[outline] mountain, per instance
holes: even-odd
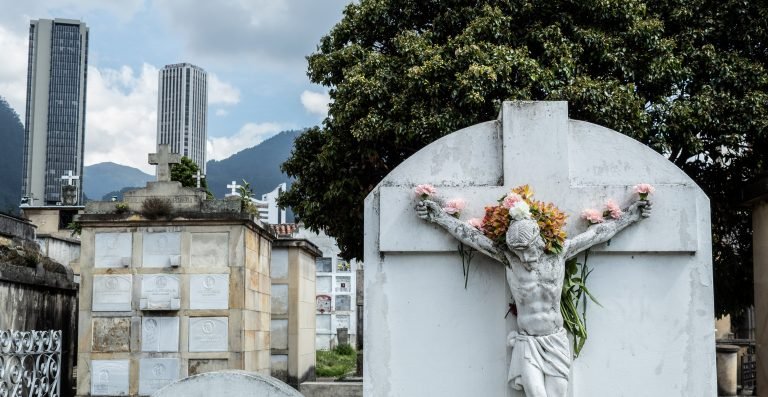
[[[207,162],[206,178],[209,190],[219,199],[231,191],[225,187],[234,180],[241,185],[243,180],[249,182],[256,198],[260,199],[262,194],[270,192],[279,184],[283,182],[291,182],[287,176],[280,171],[280,165],[287,160],[293,147],[294,140],[304,131],[296,130],[290,130],[281,132],[253,147],[241,151],[221,161],[212,160]]]
[[[148,181],[155,180],[154,176],[145,173],[135,168],[110,162],[105,162],[84,167],[83,187],[85,195],[92,200],[100,200],[108,193],[120,190],[127,187],[144,187]]]
[[[24,128],[19,116],[1,96],[0,98],[0,142],[4,142],[0,147],[0,212],[5,212],[17,214],[21,196],[22,172],[22,164],[23,160],[22,155],[24,147]]]

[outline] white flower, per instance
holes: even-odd
[[[513,219],[517,221],[528,218],[531,216],[530,212],[530,208],[528,204],[524,201],[520,200],[513,205],[509,210],[509,216]]]

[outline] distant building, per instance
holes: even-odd
[[[25,140],[23,160],[22,194],[28,204],[45,206],[58,204],[77,205],[82,203],[82,180],[62,181],[62,175],[81,176],[83,169],[83,150],[85,123],[87,67],[88,61],[88,29],[85,23],[76,20],[62,19],[41,19],[30,21],[25,129]],[[62,187],[74,186],[62,195]]]
[[[250,199],[253,206],[257,208],[260,220],[263,222],[274,225],[286,223],[287,212],[284,208],[280,208],[277,204],[277,198],[287,190],[287,185],[285,182],[280,184],[270,192],[262,195],[261,201],[252,197]],[[239,196],[241,195],[232,186],[239,186],[233,180],[233,184],[227,186],[233,191],[224,197]]]
[[[206,166],[207,114],[208,103],[207,74],[202,68],[188,63],[165,65],[159,72],[158,93],[157,144],[169,144],[172,152],[192,159],[205,174]]]

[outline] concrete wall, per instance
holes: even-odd
[[[80,248],[81,244],[80,240],[42,235],[38,235],[37,242],[42,253],[58,263],[71,267],[74,273],[80,275],[78,260],[80,256]]]
[[[234,215],[217,219],[212,216],[199,220],[157,221],[114,219],[109,221],[108,216],[84,214],[80,219],[82,223],[81,276],[79,351],[78,396],[90,395],[92,383],[91,375],[92,360],[129,360],[130,395],[136,395],[144,381],[140,377],[140,364],[142,359],[179,359],[179,370],[175,377],[180,378],[205,372],[227,369],[247,370],[269,375],[270,365],[269,334],[270,296],[269,264],[272,235],[258,225]],[[130,276],[131,294],[129,310],[107,311],[94,311],[94,278],[115,275]],[[142,278],[157,275],[174,276],[179,278],[179,308],[155,311],[141,308]],[[143,320],[147,317],[178,317],[178,345],[174,350],[157,352],[143,350]],[[192,321],[201,318],[224,318],[227,322],[226,347],[223,351],[190,351]],[[224,276],[228,283],[228,300],[222,308],[197,309],[191,306],[193,277],[206,275]],[[159,233],[180,234],[180,262],[178,267],[150,267],[145,245],[149,237]],[[103,267],[104,259],[96,259],[96,236],[102,233],[127,233],[130,237],[129,256],[124,266]]]
[[[274,260],[272,264],[272,288],[273,293],[272,320],[272,375],[297,388],[301,382],[315,379],[315,259],[323,254],[311,243],[302,239],[278,239],[273,242]]]
[[[62,330],[62,340],[61,396],[71,396],[73,387],[73,370],[77,348],[77,286],[74,282],[72,273],[63,267],[50,264],[44,267],[32,268],[0,262],[0,329],[8,329],[24,331],[37,330]]]
[[[5,236],[30,241],[34,240],[35,236],[35,226],[28,221],[4,214],[0,214],[0,236]]]

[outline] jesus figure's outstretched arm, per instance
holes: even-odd
[[[642,219],[650,216],[651,210],[651,205],[649,201],[639,200],[628,207],[621,218],[610,220],[590,226],[586,231],[566,241],[565,248],[565,255],[566,259],[572,258],[587,249],[595,245],[608,241],[619,232],[628,226]]]

